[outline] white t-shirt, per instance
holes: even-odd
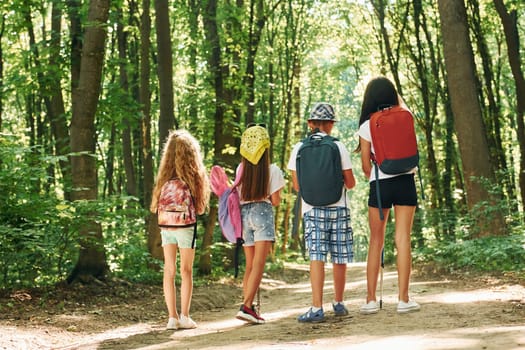
[[[340,152],[341,157],[342,171],[352,169],[352,165],[350,156],[348,151],[344,144],[339,141],[335,141],[335,143],[338,147]],[[292,171],[296,171],[296,159],[298,151],[302,144],[302,142],[298,142],[293,148],[287,166],[288,169]],[[346,195],[345,191],[342,191],[342,194],[339,200],[332,204],[326,206],[328,207],[343,207],[347,206],[346,199]],[[305,213],[314,207],[302,200],[302,213]],[[321,132],[321,134],[327,135]]]
[[[370,127],[370,121],[366,120],[359,128],[358,135],[366,141],[371,142],[371,152],[374,153],[374,146],[372,142]],[[387,174],[383,173],[379,168],[378,170],[379,180],[390,178],[401,175],[415,173],[417,168],[413,168],[413,169],[405,173],[397,174],[391,175],[393,174]],[[370,177],[369,181],[371,182],[376,179],[375,170],[376,172],[375,165],[373,165],[370,173]]]
[[[268,196],[269,196],[284,187],[285,181],[283,174],[280,168],[276,164],[271,164],[270,167],[269,191]],[[241,197],[240,203],[243,204],[249,203],[254,201],[243,201]],[[266,197],[263,201],[271,203],[270,199]],[[241,185],[239,185],[238,188],[239,193],[241,193]],[[238,172],[239,167],[237,167]],[[259,202],[260,200],[256,201]]]

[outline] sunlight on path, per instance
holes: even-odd
[[[518,284],[506,284],[491,280],[431,280],[419,279],[411,283],[410,295],[421,304],[421,311],[400,316],[396,311],[397,299],[397,274],[393,268],[384,271],[383,310],[374,315],[359,315],[359,308],[366,295],[365,264],[351,264],[348,269],[345,299],[350,314],[343,318],[334,316],[331,304],[333,293],[331,270],[327,265],[324,303],[326,322],[319,324],[301,324],[295,319],[310,305],[311,291],[308,278],[297,279],[295,283],[286,283],[276,277],[263,279],[261,295],[262,303],[262,316],[267,320],[265,325],[248,325],[234,317],[239,307],[234,305],[209,311],[197,311],[192,315],[198,324],[198,329],[167,331],[164,323],[140,323],[109,329],[103,332],[92,334],[63,329],[58,332],[51,327],[41,329],[45,334],[33,332],[30,328],[0,327],[0,349],[93,350],[129,349],[146,350],[186,349],[225,350],[255,349],[260,350],[297,350],[301,349],[338,350],[525,350],[525,287]]]
[[[222,346],[215,345],[207,347],[197,347],[203,350],[229,350],[252,349],[265,350],[312,349],[335,350],[343,349],[354,350],[447,350],[473,349],[496,350],[520,350],[525,349],[525,326],[515,326],[517,327],[475,328],[469,328],[444,332],[432,332],[421,334],[410,334],[397,336],[377,337],[371,336],[365,337],[357,336],[326,338],[304,341],[292,341],[283,343],[263,341],[253,341],[246,339],[240,343],[234,343]],[[185,347],[183,342],[175,341],[138,348],[142,350],[180,349]],[[500,343],[496,340],[491,341],[491,345],[487,346],[485,340],[489,337],[504,337],[507,341]],[[194,334],[186,333],[189,331],[184,331],[184,338],[203,334],[194,330]],[[512,339],[517,345],[513,347],[507,347],[508,339]],[[210,323],[206,327],[211,327]]]

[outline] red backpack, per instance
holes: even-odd
[[[392,175],[405,173],[418,166],[419,160],[419,155],[413,117],[412,113],[408,110],[400,106],[392,106],[380,110],[372,114],[370,118],[370,130],[374,152],[371,156],[374,163],[376,182],[376,191],[379,209],[380,219],[383,220],[384,218],[381,206],[381,199],[379,187],[379,168],[383,173]],[[419,176],[421,182],[421,176]]]
[[[409,171],[418,165],[419,157],[416,135],[414,125],[414,119],[410,111],[400,106],[395,106],[386,108],[372,114],[370,118],[370,130],[375,153],[372,156],[373,161],[381,170],[384,174],[399,174]]]

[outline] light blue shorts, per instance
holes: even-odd
[[[176,244],[180,248],[194,248],[194,227],[193,226],[189,227],[183,227],[171,230],[167,230],[163,229],[161,230],[162,246],[170,244]]]
[[[310,260],[322,261],[327,262],[328,253],[330,254],[332,263],[343,264],[352,262],[353,258],[353,231],[350,222],[350,212],[348,208],[342,207],[315,207],[304,214],[305,239],[306,247],[309,252],[309,256]]]
[[[254,202],[241,205],[241,211],[243,232],[244,246],[254,246],[256,241],[275,241],[274,215],[272,205],[267,202]]]

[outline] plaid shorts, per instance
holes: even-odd
[[[303,218],[305,230],[305,241],[309,254],[310,260],[315,260],[327,262],[328,253],[330,253],[332,263],[341,264],[351,263],[353,259],[353,232],[350,221],[350,212],[348,208],[344,207],[315,207],[305,213]]]

